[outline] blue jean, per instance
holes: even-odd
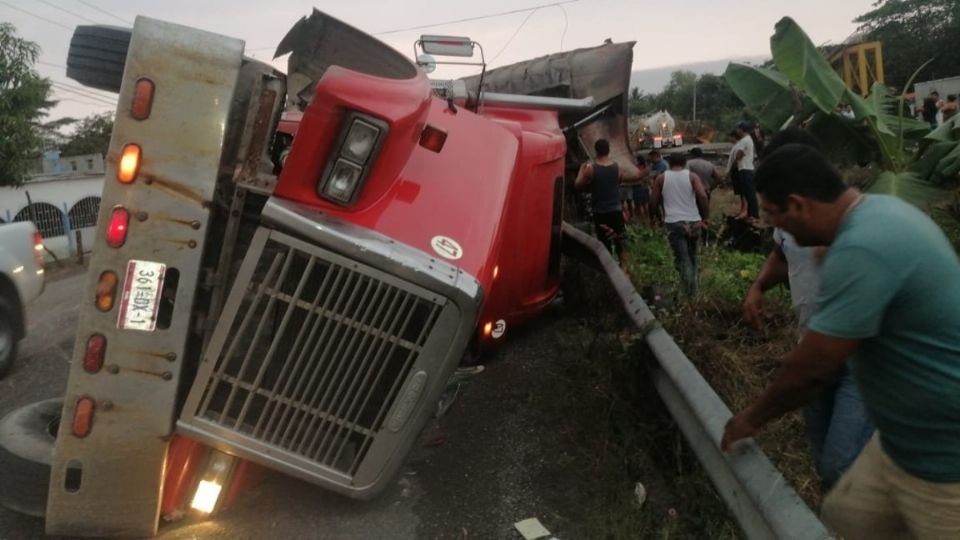
[[[675,266],[680,273],[684,289],[687,293],[693,295],[696,291],[698,270],[697,265],[697,244],[700,230],[696,226],[697,222],[676,222],[665,224],[669,243],[673,252],[675,262]]]
[[[825,493],[836,483],[857,457],[874,432],[874,428],[867,415],[862,398],[848,367],[844,365],[837,374],[836,379],[812,402],[803,408],[803,415],[806,422],[807,433],[812,449],[814,463],[821,480],[821,490]]]

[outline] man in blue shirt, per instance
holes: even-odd
[[[848,186],[819,152],[807,146],[793,144],[782,147],[766,157],[755,176],[768,222],[791,233],[800,246],[829,245],[823,264],[817,310],[797,347],[785,356],[773,381],[750,406],[736,414],[727,424],[721,445],[727,451],[736,440],[752,436],[767,422],[810,401],[852,354],[856,354],[849,364],[863,395],[864,403],[878,431],[855,462],[825,498],[822,511],[825,522],[845,539],[924,538],[960,538],[960,260],[941,231],[924,213],[897,198],[859,194]]]

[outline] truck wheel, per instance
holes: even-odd
[[[4,377],[12,367],[17,354],[18,341],[17,328],[15,322],[21,315],[15,308],[14,304],[4,297],[0,297],[0,380]]]
[[[41,517],[45,515],[54,445],[59,424],[63,402],[61,397],[31,404],[12,411],[0,421],[0,504],[12,510],[28,515]]]
[[[70,43],[67,61],[66,75],[83,85],[110,92],[119,92],[131,36],[132,29],[101,25],[82,25],[76,27]]]

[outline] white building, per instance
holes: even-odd
[[[77,253],[78,248],[76,231],[80,231],[80,241],[85,252],[91,251],[95,240],[95,229],[103,184],[104,166],[103,155],[97,154],[60,158],[57,152],[48,152],[34,164],[33,170],[21,187],[0,187],[0,223],[32,220],[43,235],[45,246],[59,257],[68,257]]]

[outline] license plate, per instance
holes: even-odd
[[[132,260],[128,262],[117,324],[117,328],[146,331],[155,331],[161,293],[166,265],[156,262],[136,260]]]

